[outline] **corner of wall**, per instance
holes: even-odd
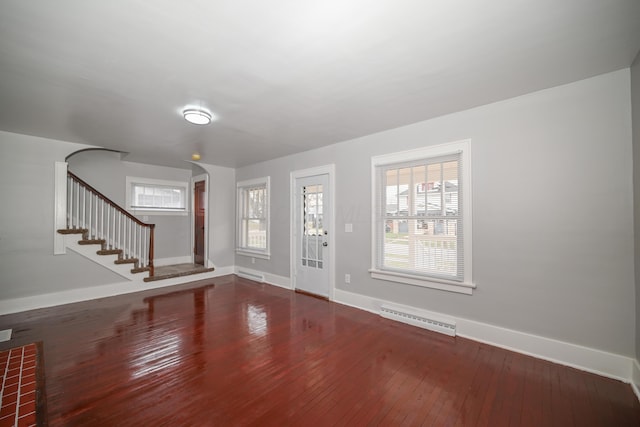
[[[634,61],[631,67],[630,85],[631,95],[632,133],[632,157],[633,161],[632,174],[633,195],[634,243],[635,275],[634,273],[635,285],[635,352],[636,360],[634,374],[638,368],[638,362],[640,355],[640,51]],[[638,384],[640,384],[640,372],[637,372],[638,376],[634,377],[636,386],[635,390],[638,395]]]
[[[635,359],[633,363],[632,372],[631,386],[638,400],[640,401],[640,364],[638,360],[639,359]]]
[[[66,219],[67,209],[67,179],[68,165],[66,162],[56,161],[54,164],[54,228],[53,232],[54,238],[54,255],[66,254],[64,236],[58,233],[57,230],[64,229],[67,227]]]

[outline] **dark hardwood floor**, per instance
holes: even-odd
[[[229,276],[179,286],[0,317],[0,329],[14,328],[13,346],[43,340],[49,426],[233,426],[237,425],[352,426],[364,425],[489,426],[640,426],[640,406],[629,385],[623,383],[462,338],[454,338],[391,321],[366,312],[286,290]]]

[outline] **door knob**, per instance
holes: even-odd
[[[328,244],[327,242],[323,242],[322,245],[323,246],[325,247],[329,245]]]

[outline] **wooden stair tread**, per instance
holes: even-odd
[[[143,278],[143,282],[148,282],[166,279],[186,276],[215,271],[215,268],[200,268],[202,269],[197,269],[189,271],[182,272],[162,275],[156,275],[152,277],[147,277]]]
[[[79,240],[78,243],[80,245],[103,244],[105,243],[105,239],[83,239],[85,240]]]
[[[137,263],[140,261],[136,258],[130,258],[128,259],[119,259],[114,261],[115,264],[122,264],[133,263]]]
[[[88,229],[59,229],[56,231],[60,234],[68,235],[69,234],[82,234],[88,232]]]
[[[105,249],[101,250],[98,250],[96,253],[99,255],[118,255],[122,253],[122,250],[120,249]]]
[[[67,184],[72,186],[67,188],[67,192],[70,196],[66,222],[61,229],[56,230],[58,234],[70,236],[64,238],[62,243],[67,247],[70,239],[77,240],[75,244],[80,246],[93,245],[100,245],[100,249],[89,247],[78,252],[83,255],[113,270],[114,266],[109,262],[104,263],[94,255],[117,255],[114,264],[119,265],[125,265],[131,269],[131,273],[137,273],[147,271],[152,275],[153,269],[154,231],[156,224],[148,224],[143,222],[70,171],[67,171]],[[141,266],[141,260],[148,256],[142,251],[148,249],[150,267]],[[133,248],[125,249],[120,237],[131,246],[131,238],[134,243]],[[85,212],[87,194],[90,198],[88,207],[89,213]],[[125,227],[121,236],[120,221],[125,221]],[[126,221],[130,221],[132,227],[126,228]],[[95,225],[91,221],[95,213]],[[99,211],[98,198],[102,203]],[[135,242],[139,233],[140,242]],[[96,203],[90,203],[95,196]],[[107,217],[103,218],[107,207]],[[118,223],[118,228],[116,233],[116,218]],[[140,228],[136,226],[144,227],[145,232]],[[143,235],[146,242],[142,243]],[[125,251],[129,258],[124,257]],[[89,218],[88,223],[85,216]]]

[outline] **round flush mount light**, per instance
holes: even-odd
[[[211,123],[212,119],[212,115],[207,111],[201,109],[197,109],[193,108],[194,109],[185,109],[183,112],[184,119],[193,124],[200,125],[207,125]]]
[[[201,159],[201,155],[200,154],[196,152],[197,153],[193,153],[191,157],[193,161],[199,161]]]

